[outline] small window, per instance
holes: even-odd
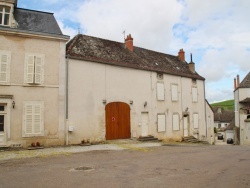
[[[221,124],[218,124],[218,128],[221,128]]]
[[[166,119],[165,114],[158,114],[157,117],[158,128],[158,132],[165,132],[166,130]]]
[[[11,25],[10,24],[10,10],[11,8],[7,6],[4,6],[0,5],[0,25],[7,26]]]
[[[197,81],[196,79],[192,79],[192,84],[195,85],[196,85]]]
[[[162,80],[163,80],[163,74],[161,73],[157,73],[157,79]]]
[[[43,83],[44,73],[44,56],[42,55],[26,55],[26,67],[25,82],[31,84],[41,84]]]
[[[4,130],[4,115],[0,115],[0,132],[3,132]]]
[[[4,109],[4,106],[0,105],[0,111],[4,111],[5,107]]]
[[[163,83],[157,83],[157,100],[161,100],[161,101],[165,100],[164,85]]]

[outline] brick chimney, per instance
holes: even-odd
[[[234,80],[234,90],[237,88],[236,79],[235,77]]]
[[[184,53],[183,49],[180,49],[179,53],[178,51],[178,56],[181,61],[185,61],[185,51]]]
[[[133,37],[132,39],[131,34],[127,35],[127,38],[125,40],[125,47],[132,52],[133,52]]]
[[[190,55],[191,57],[191,61],[188,65],[191,72],[195,73],[195,64],[192,60],[192,53]]]

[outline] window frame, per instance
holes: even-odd
[[[30,85],[42,85],[44,82],[44,65],[45,55],[43,54],[35,54],[27,53],[25,54],[24,79],[24,83]],[[31,58],[33,58],[33,62],[31,62]],[[38,63],[38,59],[40,59],[40,62],[39,62]],[[38,64],[40,63],[40,65]],[[39,72],[41,73],[38,73]]]
[[[40,136],[44,136],[44,101],[24,101],[23,104],[23,122],[22,137],[29,137]],[[27,132],[27,122],[28,120],[26,119],[30,118],[31,116],[31,132]],[[38,132],[35,124],[36,118],[40,118],[39,120],[40,125],[39,126],[40,131]],[[35,112],[36,111],[38,107],[39,107],[39,113]],[[32,110],[32,112],[28,111],[31,106]],[[27,117],[28,116],[30,117]]]
[[[0,20],[0,26],[10,26],[11,24],[12,7],[12,6],[4,4],[0,4],[0,7],[4,8],[2,9],[2,13],[0,9],[0,13],[2,16],[2,20]],[[6,25],[5,23],[5,19],[8,14],[8,20]],[[9,8],[9,12],[6,12],[6,8]]]

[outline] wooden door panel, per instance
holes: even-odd
[[[130,108],[128,104],[120,102],[115,102],[107,104],[106,109],[106,138],[107,140],[118,139],[130,138]]]

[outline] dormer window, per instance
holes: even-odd
[[[10,13],[11,7],[7,6],[0,5],[0,25],[7,26],[11,25],[10,24]]]

